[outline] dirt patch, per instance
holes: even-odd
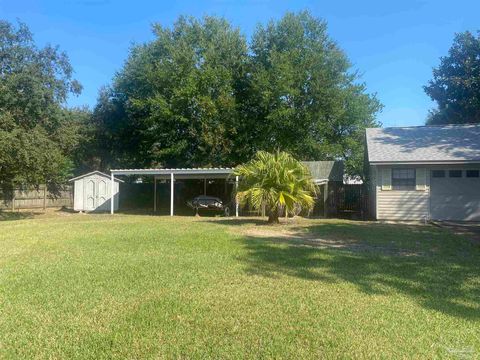
[[[401,249],[394,247],[373,245],[362,243],[357,240],[345,238],[341,239],[335,238],[321,238],[312,234],[295,231],[287,228],[277,229],[257,227],[243,229],[241,232],[244,236],[255,238],[259,238],[279,243],[285,243],[296,246],[309,246],[327,249],[335,249],[356,252],[372,252],[386,255],[405,256],[420,256],[431,255],[424,252]]]

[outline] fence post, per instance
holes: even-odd
[[[15,211],[15,190],[16,192],[15,188],[12,192],[12,211]]]
[[[327,218],[328,214],[328,180],[324,185],[324,200],[323,198],[324,204],[324,218]]]
[[[43,208],[45,212],[46,210],[46,198],[47,192],[46,185],[44,185],[43,203]]]

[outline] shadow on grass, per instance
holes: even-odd
[[[367,294],[383,294],[388,295],[399,294],[411,298],[423,307],[461,318],[476,320],[480,318],[480,288],[478,284],[480,280],[480,248],[465,239],[431,227],[388,225],[365,223],[343,223],[333,224],[327,223],[319,225],[296,227],[294,238],[269,236],[247,236],[239,240],[247,250],[247,255],[239,259],[245,263],[247,273],[259,276],[275,277],[281,274],[318,282],[347,282],[353,284],[361,291]],[[309,244],[316,237],[335,243],[344,240],[348,245],[343,248],[315,247]],[[308,240],[304,243],[298,240],[303,236]],[[349,247],[353,243],[358,247]]]
[[[119,208],[121,209],[115,210],[115,214],[136,215],[166,216],[170,216],[170,208],[160,208],[155,212],[150,208]],[[195,211],[189,208],[175,208],[174,213],[175,216],[191,217],[195,217]],[[204,211],[200,211],[200,216],[210,218],[219,217],[223,215],[220,212],[210,211]]]
[[[218,217],[210,220],[206,220],[215,224],[219,224],[229,226],[234,226],[253,225],[258,226],[265,225],[269,225],[266,220],[262,219],[258,217],[250,217],[252,218],[245,217],[241,218],[229,217]]]
[[[61,207],[54,210],[57,213],[74,214],[76,214],[79,212],[72,208],[64,206]]]
[[[35,216],[40,214],[39,212],[31,211],[0,211],[0,221],[10,221],[28,219],[32,218]]]
[[[45,211],[43,208],[35,209],[19,209],[14,211],[8,210],[0,210],[0,221],[11,221],[28,219],[32,219],[37,217],[41,217],[65,214],[74,214],[79,213],[71,208],[63,206],[64,207],[57,207],[47,208]]]

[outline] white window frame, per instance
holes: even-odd
[[[392,168],[392,179],[391,183],[392,187],[392,190],[415,190],[416,188],[416,169],[414,168]],[[403,171],[405,175],[408,172],[413,172],[413,177],[395,177],[395,173],[401,172]],[[401,181],[402,180],[407,180],[411,182],[411,184],[407,185],[400,185],[396,184],[397,181]]]

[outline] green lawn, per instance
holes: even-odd
[[[257,220],[175,218],[134,215],[91,215],[61,214],[0,222],[0,358],[214,358],[218,359],[239,358],[437,358],[478,357],[480,353],[480,247],[466,239],[431,226],[405,226],[343,221],[300,220],[276,228],[256,224]]]

